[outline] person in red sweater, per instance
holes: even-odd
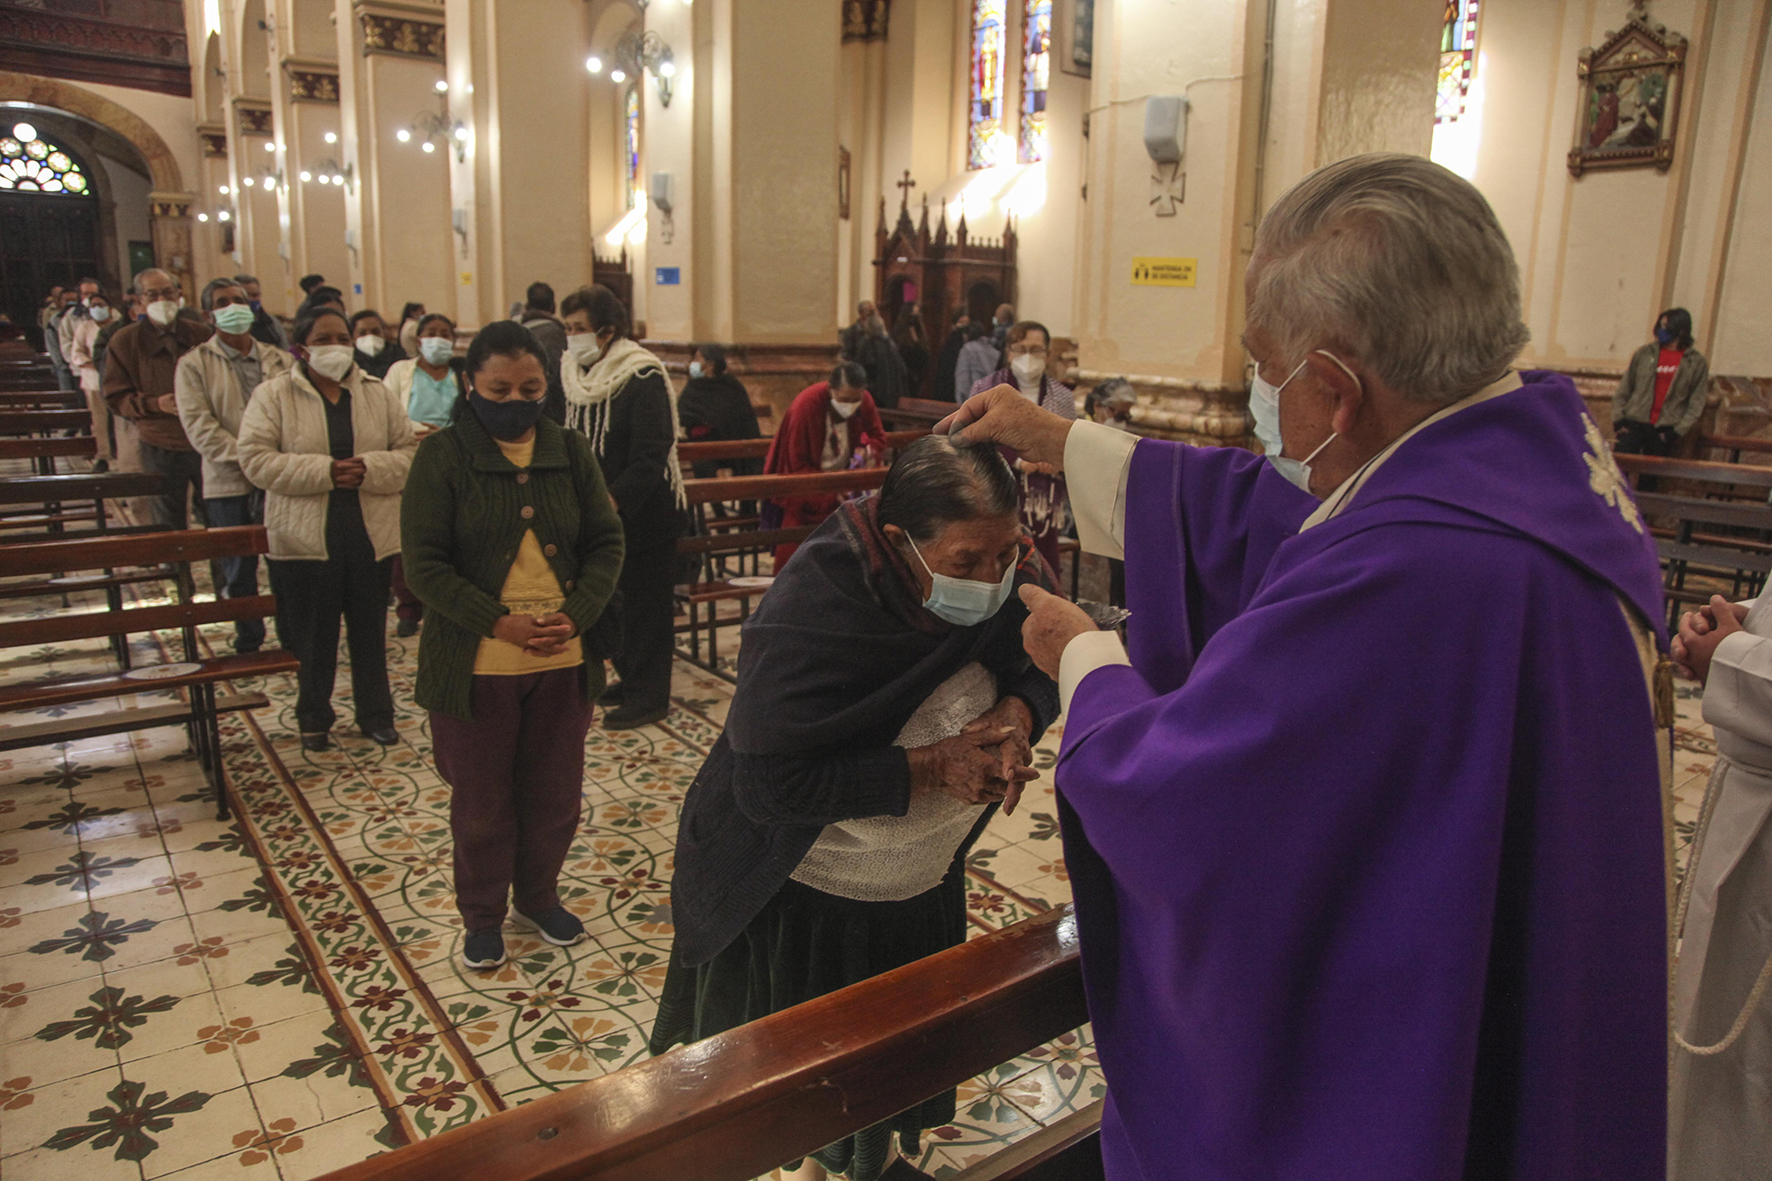
[[[856,362],[844,361],[834,368],[828,381],[812,385],[798,394],[773,438],[763,469],[769,475],[848,470],[882,465],[886,434],[873,398],[866,388],[866,372]],[[766,520],[779,511],[781,519],[780,528],[819,524],[835,510],[842,497],[833,494],[776,499],[765,507]],[[778,574],[799,547],[795,543],[776,547],[774,569]]]
[[[1654,331],[1655,339],[1637,349],[1613,396],[1614,449],[1619,452],[1664,456],[1673,454],[1684,436],[1696,425],[1705,407],[1708,390],[1708,361],[1694,346],[1691,315],[1683,308],[1671,308],[1659,315]]]

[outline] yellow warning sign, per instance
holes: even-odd
[[[1134,285],[1188,287],[1195,287],[1197,259],[1191,258],[1157,257],[1133,257],[1132,262],[1132,273],[1131,280]]]

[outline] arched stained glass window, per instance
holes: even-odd
[[[1007,0],[973,0],[968,120],[969,124],[968,169],[980,169],[1010,162],[1013,148],[1004,125],[1005,62],[1007,35]]]
[[[62,149],[38,136],[24,137],[16,126],[13,133],[0,137],[0,191],[20,191],[89,196],[89,182],[81,167]]]
[[[1444,0],[1444,13],[1438,81],[1436,124],[1453,122],[1463,115],[1474,69],[1479,0]]]
[[[1048,142],[1047,103],[1051,54],[1052,0],[1026,0],[1024,30],[1020,140],[1018,158],[1021,163],[1037,163],[1046,157]]]
[[[624,101],[624,161],[627,185],[626,206],[630,210],[635,207],[640,189],[640,117],[641,103],[639,87],[635,85],[627,90]]]

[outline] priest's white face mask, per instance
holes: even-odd
[[[1311,464],[1338,436],[1338,432],[1333,432],[1303,460],[1286,458],[1282,453],[1284,445],[1280,425],[1279,394],[1306,366],[1308,358],[1299,363],[1278,387],[1262,377],[1258,365],[1251,384],[1251,414],[1255,421],[1255,433],[1270,463],[1280,475],[1307,493],[1311,491]],[[1327,357],[1343,370],[1358,386],[1359,378],[1339,358],[1325,349],[1312,350]]]

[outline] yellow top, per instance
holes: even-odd
[[[543,616],[559,611],[564,599],[563,591],[532,528],[526,531],[500,594],[500,600],[513,615]],[[524,649],[495,638],[482,639],[473,670],[475,675],[522,675],[580,666],[583,662],[581,638],[573,636],[559,655],[545,658],[532,655]],[[495,440],[506,458],[519,468],[528,468],[533,458],[534,436],[527,441],[516,443]]]

